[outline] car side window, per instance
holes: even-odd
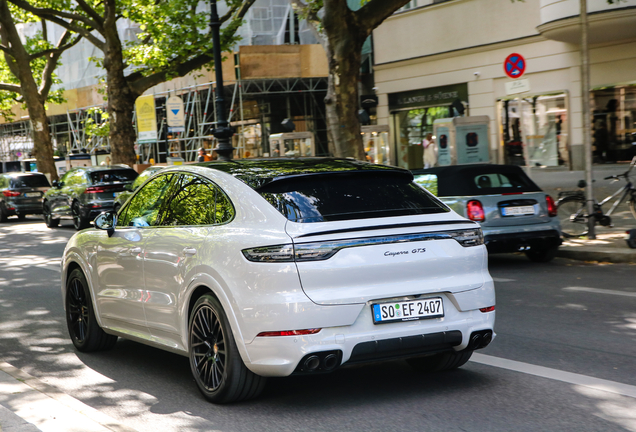
[[[188,174],[182,174],[175,181],[169,198],[166,203],[166,207],[161,219],[160,224],[166,226],[203,225],[215,224],[215,205],[218,188],[213,184],[200,177]]]
[[[74,186],[83,184],[88,183],[83,170],[77,170],[75,171],[71,171],[64,176],[64,180],[63,182],[65,186]]]
[[[117,226],[121,227],[126,226],[132,226],[141,227],[158,225],[158,216],[170,187],[171,181],[174,176],[171,174],[167,174],[158,177],[149,182],[134,195],[126,207],[120,211]]]

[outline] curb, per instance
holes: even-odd
[[[563,244],[558,250],[556,256],[559,257],[583,261],[592,261],[621,264],[636,264],[636,249],[627,249],[627,245],[625,249],[603,247],[570,246]]]

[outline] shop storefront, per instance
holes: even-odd
[[[426,145],[433,145],[426,139],[428,134],[433,134],[433,123],[437,119],[468,115],[468,84],[459,84],[388,94],[389,106],[393,136],[394,153],[395,157],[391,162],[398,166],[406,168],[422,168]]]
[[[594,162],[598,163],[631,160],[636,154],[636,84],[595,89],[592,93],[592,139]]]
[[[561,165],[570,166],[570,159],[568,97],[567,92],[558,92],[550,94],[514,96],[498,100],[499,123],[501,150],[504,164],[525,165],[526,156],[530,166],[557,166]]]

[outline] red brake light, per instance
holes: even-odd
[[[480,308],[479,310],[483,313],[491,312],[495,310],[495,306],[489,306],[491,307]]]
[[[9,197],[17,197],[21,195],[21,193],[16,191],[4,190],[3,193],[4,196]]]
[[[322,330],[319,328],[317,329],[294,330],[286,331],[280,331],[262,332],[257,335],[257,337],[262,337],[285,336],[289,336],[306,335],[315,334]]]
[[[474,221],[481,222],[485,221],[485,213],[482,205],[480,201],[476,200],[472,200],[467,202],[467,215],[470,220]]]
[[[556,217],[557,215],[557,207],[552,197],[548,195],[546,195],[546,200],[548,211],[548,215],[551,217]]]

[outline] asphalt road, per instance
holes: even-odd
[[[271,379],[263,395],[257,400],[226,406],[213,406],[201,398],[191,377],[187,358],[120,339],[113,351],[93,354],[76,353],[67,335],[60,296],[58,261],[67,240],[74,232],[68,221],[59,229],[49,230],[36,218],[0,225],[0,360],[21,369],[137,431],[296,431],[381,431],[398,430],[437,431],[636,431],[636,266],[591,264],[559,259],[547,264],[534,264],[521,255],[491,256],[489,268],[497,284],[497,339],[460,370],[439,374],[416,374],[403,361],[344,368],[329,375]]]

